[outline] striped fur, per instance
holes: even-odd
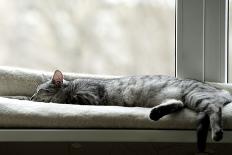
[[[51,102],[72,104],[91,105],[111,105],[126,106],[130,107],[134,106],[147,107],[153,107],[150,114],[150,118],[155,121],[160,119],[163,116],[178,111],[185,107],[193,110],[197,112],[205,113],[205,114],[209,120],[212,131],[212,138],[217,141],[222,139],[222,124],[221,113],[222,107],[231,102],[232,102],[232,96],[227,91],[218,89],[205,83],[194,80],[187,79],[183,80],[174,77],[162,75],[144,76],[132,76],[109,79],[77,79],[73,81],[67,81],[63,80],[63,75],[59,70],[54,73],[53,79],[38,86],[37,92],[35,93],[31,99],[35,101]],[[200,119],[205,121],[198,123],[198,129],[199,129],[198,133],[204,133],[205,129],[201,127],[207,126],[205,119]]]

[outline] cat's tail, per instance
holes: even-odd
[[[208,133],[210,121],[209,117],[206,112],[201,112],[198,114],[197,121],[197,147],[199,152],[204,152],[206,147],[206,144]]]

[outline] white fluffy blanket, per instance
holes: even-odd
[[[0,97],[0,127],[3,128],[108,128],[153,129],[195,129],[196,117],[196,113],[186,109],[174,114],[169,115],[156,122],[149,120],[149,116],[150,108],[130,107],[108,106],[93,106],[73,105],[50,103],[35,102],[23,100],[11,99]],[[13,96],[17,95],[24,96],[31,96],[34,92],[37,85],[51,77],[51,73],[29,70],[16,68],[2,67],[0,69],[0,96]],[[232,129],[232,104],[226,106],[223,111],[224,123],[225,129]],[[78,74],[69,74],[65,74],[66,79],[85,78],[97,78],[102,77],[107,78],[111,78],[111,76],[82,75]],[[232,87],[229,85],[213,84],[225,88],[230,91]]]

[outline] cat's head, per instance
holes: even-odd
[[[64,89],[66,86],[66,84],[64,84],[68,81],[65,81],[63,75],[61,71],[57,70],[56,70],[53,75],[52,79],[44,83],[40,84],[37,88],[36,92],[31,98],[32,101],[45,102],[51,102],[60,103],[64,103],[66,98],[66,93],[65,95]]]

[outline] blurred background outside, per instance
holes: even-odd
[[[32,0],[0,0],[0,66],[13,66],[34,69],[50,71],[57,69],[68,72],[90,73],[103,74],[123,75],[140,74],[162,74],[175,75],[175,0]]]

